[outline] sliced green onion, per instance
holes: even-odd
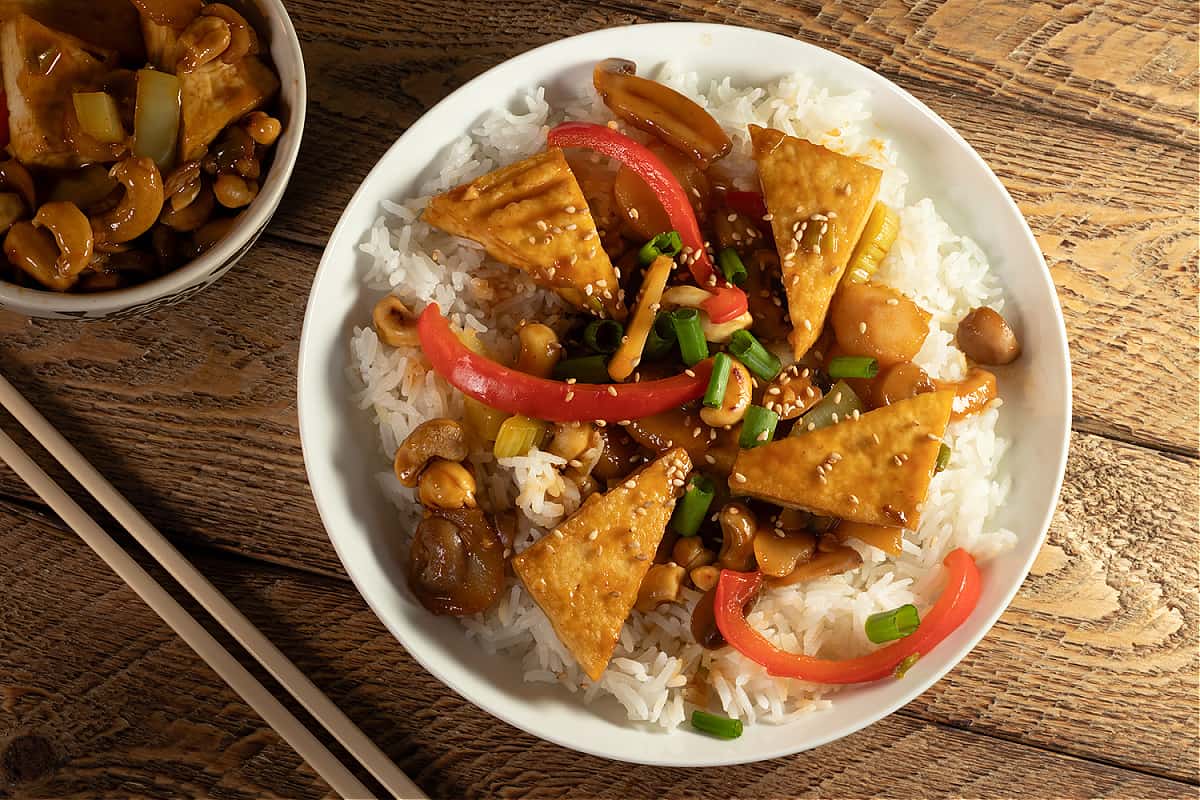
[[[732,360],[723,352],[716,355],[713,362],[713,371],[706,391],[703,398],[703,405],[714,408],[720,407],[724,399],[732,366]]]
[[[540,444],[547,430],[546,422],[519,415],[514,415],[505,420],[500,426],[494,445],[493,451],[495,458],[503,458],[526,455],[531,448]]]
[[[671,521],[672,527],[680,536],[691,536],[696,535],[707,514],[715,495],[715,488],[713,482],[701,473],[691,478],[688,489],[679,502]]]
[[[935,473],[941,472],[948,466],[951,455],[951,448],[943,442],[939,449],[936,460],[935,469]]]
[[[624,327],[620,322],[610,319],[592,320],[586,327],[583,334],[584,343],[591,349],[598,353],[607,354],[614,353],[620,346],[624,331]]]
[[[865,631],[868,638],[872,643],[879,644],[897,640],[910,635],[918,629],[920,622],[919,613],[915,605],[907,604],[895,609],[870,615],[867,619],[865,625]]]
[[[900,679],[904,677],[907,672],[920,658],[920,654],[914,653],[903,659],[895,668],[894,675],[896,679]]]
[[[800,436],[807,432],[834,425],[853,417],[855,412],[862,413],[866,407],[845,381],[840,381],[816,404],[797,420],[791,431],[790,436]]]
[[[717,260],[719,266],[727,281],[737,286],[742,286],[746,281],[748,272],[738,253],[732,248],[725,248],[718,253]]]
[[[676,335],[672,320],[671,313],[666,311],[660,311],[657,316],[648,334],[646,343],[643,349],[643,359],[657,359],[666,356],[672,349],[676,341]]]
[[[735,739],[741,736],[743,732],[743,723],[739,720],[713,714],[700,710],[694,710],[691,719],[692,726],[698,730],[723,739]]]
[[[659,256],[666,255],[674,258],[682,250],[682,242],[679,233],[674,230],[656,235],[639,250],[638,258],[641,266],[648,266]]]
[[[879,365],[875,358],[861,356],[838,356],[830,360],[827,372],[831,378],[873,378],[879,373]]]
[[[766,381],[771,381],[780,373],[781,366],[780,360],[766,349],[749,331],[739,330],[732,334],[729,344],[729,350],[757,377]]]
[[[767,443],[771,441],[780,418],[778,414],[761,406],[752,405],[747,408],[744,416],[739,441],[739,447],[743,449],[750,449]]]
[[[611,381],[607,369],[607,358],[602,355],[592,355],[560,360],[554,367],[552,375],[556,380],[567,380],[572,379],[584,383],[607,383]]]
[[[699,318],[699,312],[693,308],[682,308],[672,312],[672,321],[679,344],[681,356],[686,365],[691,366],[708,357],[708,349]]]

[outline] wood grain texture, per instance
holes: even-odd
[[[1190,454],[1200,453],[1195,391],[1198,267],[1195,178],[1199,165],[1196,148],[1080,123],[1064,114],[1032,115],[1030,106],[1003,103],[941,83],[914,83],[904,74],[895,77],[960,131],[998,174],[1024,213],[1046,256],[1063,303],[1074,361],[1076,416],[1081,429]],[[544,41],[632,20],[628,13],[565,3],[548,10],[524,4],[488,4],[487,46],[475,46],[479,30],[445,22],[446,8],[413,4],[404,15],[367,16],[330,38],[326,25],[306,22],[320,13],[301,2],[295,5],[309,67],[312,129],[323,133],[306,141],[295,180],[271,231],[300,242],[323,244],[357,185],[391,142],[431,104],[482,70]],[[731,21],[746,24],[764,22],[749,12],[754,4],[739,4]],[[822,42],[835,51],[862,59],[850,39]],[[727,10],[717,3],[704,18],[713,19]],[[929,54],[913,53],[914,64]]]
[[[1188,784],[925,721],[906,712],[814,752],[757,765],[701,770],[615,766],[544,743],[493,719],[448,691],[411,661],[345,582],[234,560],[201,556],[195,560],[220,588],[434,798],[467,798],[509,796],[605,798],[714,797],[851,797],[885,793],[892,796],[1183,797],[1196,793]],[[5,504],[0,546],[10,556],[0,563],[0,582],[6,593],[0,616],[0,793],[18,800],[47,797],[323,797],[326,789],[271,732],[73,536],[31,511]],[[990,658],[977,650],[955,673],[985,669]],[[53,575],[75,574],[77,587],[64,593]],[[951,689],[942,683],[931,692],[936,703]]]

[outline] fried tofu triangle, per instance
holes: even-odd
[[[454,235],[471,239],[483,245],[491,257],[529,274],[538,284],[553,290],[575,306],[598,315],[624,320],[626,313],[615,269],[605,251],[584,195],[560,148],[552,148],[520,162],[502,168],[432,199],[423,215],[424,221]]]
[[[593,495],[575,514],[511,561],[515,572],[551,622],[561,642],[568,648],[591,679],[598,681],[612,655],[621,630],[634,605],[641,584],[648,571],[692,466],[686,451],[676,447],[604,495]]]
[[[740,452],[730,485],[735,493],[854,522],[915,529],[920,523],[920,507],[928,490],[954,399],[953,390],[940,390],[903,400],[853,419]]]
[[[874,205],[882,171],[803,139],[788,136],[778,131],[753,125],[749,127],[760,179],[777,246],[793,331],[790,338],[796,358],[803,356],[820,335],[831,300]]]

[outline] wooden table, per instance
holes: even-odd
[[[0,312],[4,372],[288,654],[433,796],[714,797],[906,795],[1195,797],[1197,793],[1197,7],[1182,0],[1027,4],[995,0],[804,2],[679,0],[364,2],[288,1],[304,45],[312,98],[307,136],[291,188],[267,235],[229,276],[186,304],[135,320],[90,324],[31,321]],[[355,187],[394,137],[449,91],[487,68],[534,45],[600,27],[659,20],[722,21],[782,32],[844,54],[897,81],[953,124],[994,168],[1027,215],[1053,271],[1069,327],[1076,388],[1074,434],[1062,501],[1045,549],[1011,608],[976,650],[926,695],[873,727],[816,751],[752,766],[706,770],[635,768],[572,753],[523,734],[469,705],[419,668],[370,612],[347,579],[321,527],[306,484],[297,431],[294,378],[304,301],[326,237]],[[0,796],[315,797],[328,793],[319,779],[7,471],[0,474]]]

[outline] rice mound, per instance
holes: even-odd
[[[752,123],[773,127],[860,158],[884,171],[879,198],[900,212],[900,235],[875,279],[902,291],[931,313],[930,334],[915,361],[934,377],[954,380],[965,374],[965,358],[953,345],[954,326],[971,308],[982,305],[1003,309],[1002,291],[978,245],[951,230],[928,199],[906,203],[907,176],[898,166],[893,144],[870,134],[867,92],[833,95],[803,75],[789,75],[765,87],[737,88],[729,79],[703,84],[697,75],[666,65],[655,77],[697,101],[727,129],[735,146],[723,164],[746,189],[756,183],[746,127]],[[539,289],[522,273],[488,259],[479,245],[447,235],[418,219],[429,197],[541,150],[549,127],[567,118],[606,122],[613,118],[593,91],[555,111],[539,88],[526,94],[513,109],[493,112],[447,149],[439,174],[421,187],[419,196],[385,204],[360,249],[370,258],[363,280],[366,292],[392,292],[415,310],[435,301],[455,324],[475,331],[492,354],[503,359],[516,354],[516,325],[524,318],[560,325],[571,311],[555,294]],[[928,610],[943,585],[941,561],[951,549],[962,546],[982,562],[1015,545],[1015,533],[988,525],[992,512],[1004,502],[1011,482],[1000,466],[1009,443],[995,433],[1001,402],[950,426],[945,437],[953,452],[948,468],[933,478],[918,531],[907,531],[899,558],[851,539],[865,563],[853,572],[765,592],[749,617],[753,626],[786,651],[840,658],[871,650],[863,626],[868,615],[909,603]],[[520,660],[526,682],[559,683],[588,700],[612,696],[632,719],[672,729],[685,720],[685,686],[702,669],[724,713],[748,722],[781,723],[829,706],[833,688],[773,677],[731,648],[708,652],[690,640],[690,616],[701,593],[686,589],[684,602],[664,605],[649,614],[635,611],[625,625],[612,660],[599,681],[590,681],[559,641],[548,620],[514,577],[489,611],[461,619],[466,632],[488,653],[504,653]],[[351,379],[361,388],[359,408],[371,414],[379,430],[379,482],[410,531],[421,517],[414,491],[400,485],[388,467],[397,445],[424,419],[462,414],[462,397],[428,368],[418,349],[397,350],[382,344],[368,325],[353,331]],[[470,454],[480,493],[497,505],[523,511],[516,549],[519,553],[580,505],[579,489],[557,471],[563,459],[536,449],[526,456],[497,460],[488,450]]]

